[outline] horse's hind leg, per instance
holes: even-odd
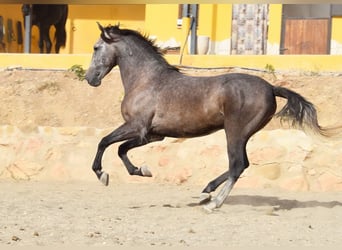
[[[215,191],[219,185],[220,186],[223,183],[228,179],[229,171],[226,171],[218,177],[208,183],[209,184],[205,187],[200,196],[200,204],[204,204],[210,201],[211,199],[211,195],[210,193]]]
[[[229,162],[229,170],[214,180],[210,182],[204,190],[201,199],[206,202],[211,201],[203,207],[211,211],[212,209],[220,207],[229,194],[235,183],[243,172],[249,165],[246,149],[246,145],[250,137],[266,125],[271,119],[276,109],[274,96],[270,95],[271,99],[265,99],[265,101],[260,103],[259,106],[255,105],[248,110],[250,111],[237,113],[236,116],[241,118],[238,123],[235,119],[226,118],[225,127],[227,142],[227,147]],[[214,191],[218,186],[225,182],[227,181],[224,186],[215,199],[211,200],[210,192]]]
[[[231,183],[232,187],[236,181],[239,177],[245,168],[249,166],[246,150],[246,144],[247,140],[242,140],[246,142],[229,143],[228,149],[229,167],[229,171],[225,172],[218,177],[213,180],[205,187],[200,196],[200,204],[208,203],[211,199],[210,193],[215,191],[219,186],[230,178],[235,179],[230,177],[234,176],[238,176],[232,185]]]
[[[145,136],[147,137],[143,139],[139,138],[141,137],[130,140],[129,140],[120,145],[118,150],[118,154],[127,169],[128,173],[131,175],[135,175],[148,177],[152,177],[152,174],[146,166],[143,166],[139,168],[133,165],[129,159],[127,155],[127,152],[132,149],[138,147],[145,145],[151,142],[163,140],[164,138],[165,137],[151,136]]]
[[[203,207],[210,212],[212,209],[220,207],[228,196],[234,185],[246,167],[247,168],[249,164],[246,151],[246,147],[247,139],[242,139],[240,140],[232,140],[228,145],[229,171],[226,172],[213,181],[211,182],[216,185],[212,187],[216,189],[218,185],[222,184],[225,180],[227,181],[215,199],[212,200],[207,204]]]

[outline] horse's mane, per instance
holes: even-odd
[[[121,36],[130,36],[134,37],[138,40],[141,41],[145,48],[149,48],[153,50],[154,53],[155,51],[156,57],[157,59],[161,61],[167,65],[169,69],[172,69],[178,71],[180,70],[176,67],[169,64],[164,57],[164,51],[162,51],[160,47],[157,46],[153,40],[149,38],[147,34],[143,34],[137,31],[129,29],[120,29],[119,25],[120,24],[112,26],[110,25],[105,28],[106,29],[110,30],[112,33],[117,34]]]

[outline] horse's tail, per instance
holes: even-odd
[[[285,98],[288,100],[286,104],[275,116],[281,118],[281,122],[288,121],[292,127],[299,128],[305,131],[308,127],[314,132],[326,137],[330,137],[340,133],[342,126],[337,127],[325,128],[319,125],[317,117],[317,112],[315,107],[312,103],[308,101],[302,96],[295,92],[288,89],[282,87],[278,87],[274,86],[273,91],[274,95],[280,97]]]
[[[65,25],[67,20],[68,14],[68,5],[62,6],[63,8],[62,12],[62,16],[60,20],[55,26],[56,30],[55,32],[55,36],[56,44],[58,44],[58,47],[65,47],[66,43],[67,34],[66,32]]]
[[[64,27],[60,30],[55,32],[55,36],[56,44],[57,42],[60,46],[61,47],[65,47],[66,43],[66,35],[67,37],[65,27]]]

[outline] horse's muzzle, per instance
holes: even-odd
[[[94,87],[96,87],[100,85],[101,83],[101,78],[100,73],[90,73],[88,70],[85,76],[86,81],[87,79],[88,84]]]

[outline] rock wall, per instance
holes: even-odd
[[[262,188],[279,188],[296,191],[342,191],[342,141],[332,140],[321,141],[309,136],[298,130],[285,130],[280,129],[261,131],[251,138],[247,146],[250,163],[250,167],[245,171],[235,187]],[[91,167],[98,143],[103,136],[111,131],[107,129],[99,129],[87,127],[34,127],[27,129],[7,125],[0,127],[0,179],[29,180],[78,180],[97,181]],[[153,143],[129,152],[130,159],[138,166],[148,165],[153,174],[153,178],[145,178],[129,175],[117,155],[117,145],[110,146],[104,155],[103,167],[110,175],[110,183],[133,182],[155,182],[186,183],[194,185],[204,185],[226,170],[228,165],[224,132],[221,131],[208,136],[190,139],[178,139],[168,138],[161,142]]]

